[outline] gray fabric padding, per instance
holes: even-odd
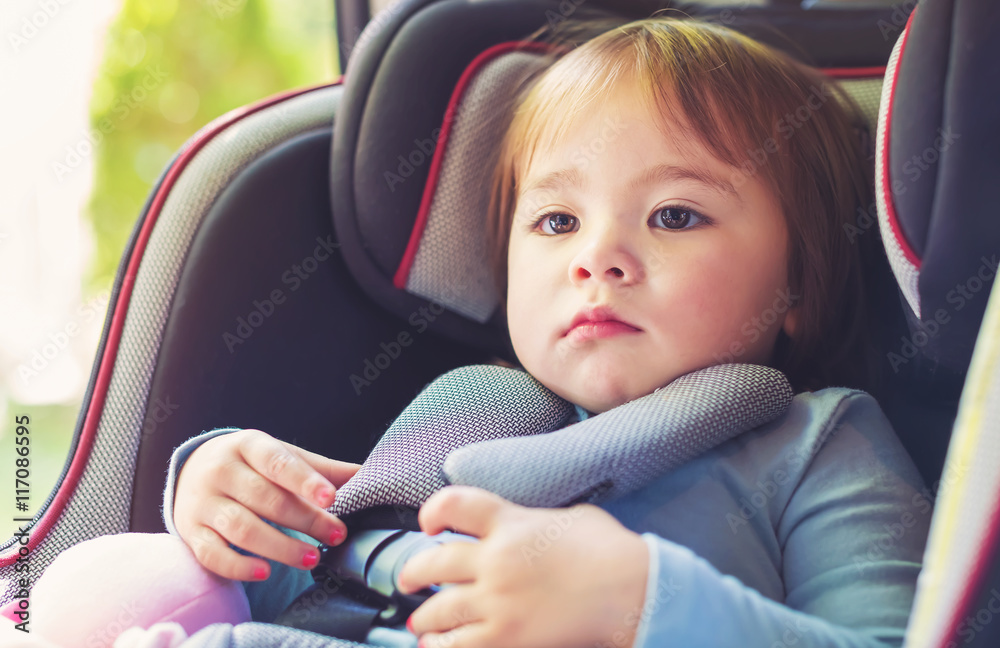
[[[525,371],[489,365],[456,368],[430,384],[393,423],[356,475],[339,490],[332,510],[337,516],[380,505],[419,507],[432,493],[446,485],[441,469],[451,483],[478,486],[524,506],[559,507],[582,501],[597,502],[618,497],[646,485],[662,473],[747,430],[771,421],[786,411],[794,394],[784,375],[776,369],[748,364],[730,364],[711,367],[687,374],[650,394],[563,428],[575,407],[543,386]]]
[[[55,525],[30,556],[31,568],[26,577],[33,583],[62,550],[93,537],[127,532],[136,457],[143,429],[146,403],[165,324],[186,255],[200,224],[219,195],[242,169],[280,144],[307,131],[331,127],[342,89],[338,86],[316,89],[249,115],[218,134],[197,153],[178,178],[161,210],[138,268],[108,390],[94,444],[81,479]],[[14,598],[16,580],[26,574],[15,574],[13,565],[0,569],[0,605]],[[224,116],[204,127],[192,140],[229,117]]]
[[[535,433],[555,429],[565,424],[574,412],[573,405],[554,394],[526,372],[495,365],[472,365],[452,370],[435,379],[402,412],[385,433],[357,473],[338,490],[332,512],[339,516],[381,505],[396,505],[417,508],[432,494],[446,485],[441,473],[441,466],[450,452],[461,445],[494,438]]]
[[[857,103],[866,124],[872,137],[876,134],[883,83],[883,78],[873,78],[871,79],[848,79],[838,80],[838,83],[853,100]]]
[[[328,637],[305,631],[276,625],[252,622],[235,625],[225,624],[214,624],[199,631],[180,644],[180,648],[356,648],[366,648],[371,645]]]
[[[875,143],[875,194],[879,228],[890,266],[903,295],[914,314],[919,319],[921,314],[918,284],[919,271],[915,265],[908,260],[889,222],[888,202],[892,197],[882,190],[887,181],[886,175],[887,157],[889,153],[887,126],[889,115],[888,109],[893,89],[892,82],[884,84],[880,104]],[[895,43],[886,68],[885,78],[890,79],[894,78],[906,36],[905,32]],[[891,188],[892,178],[887,178]]]
[[[749,364],[730,364],[711,367],[687,374],[647,395],[548,434],[485,441],[463,446],[450,454],[442,467],[451,483],[481,487],[520,505],[536,507],[557,507],[579,502],[597,503],[618,498],[651,482],[657,477],[741,433],[767,423],[786,412],[795,394],[784,375],[776,369]]]
[[[496,57],[481,68],[467,87],[458,105],[427,220],[416,256],[407,279],[407,291],[441,304],[479,323],[487,322],[500,301],[492,280],[485,235],[490,186],[499,146],[508,122],[507,116],[518,88],[529,74],[540,67],[541,58],[537,55],[523,52],[516,52]]]

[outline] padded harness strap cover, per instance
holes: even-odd
[[[556,507],[615,498],[642,487],[660,475],[740,433],[775,419],[787,410],[794,393],[781,371],[757,365],[730,364],[711,367],[688,374],[649,394],[562,429],[575,407],[549,390],[524,371],[489,365],[457,368],[434,381],[407,407],[385,434],[358,473],[339,490],[332,512],[340,517],[374,506],[402,506],[418,508],[429,496],[449,482],[482,487],[522,506]]]
[[[446,459],[443,469],[451,483],[480,486],[522,506],[555,507],[581,502],[598,502],[618,498],[655,480],[659,476],[743,432],[773,420],[789,408],[794,392],[780,370],[749,364],[730,364],[706,368],[679,378],[655,392],[549,434],[485,441],[459,448]]]
[[[526,372],[493,365],[473,365],[455,369],[442,375],[431,383],[407,406],[382,437],[359,471],[338,490],[332,512],[339,517],[384,504],[417,508],[432,494],[447,484],[441,472],[441,467],[449,453],[457,447],[480,441],[550,431],[565,425],[574,411],[573,405],[554,394]]]

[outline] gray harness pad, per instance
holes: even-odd
[[[717,365],[684,375],[654,392],[569,426],[575,408],[524,371],[491,365],[472,365],[451,370],[428,385],[387,430],[357,474],[339,489],[331,511],[339,516],[382,505],[419,508],[429,496],[449,483],[478,486],[523,506],[558,507],[581,502],[595,503],[619,497],[649,483],[663,473],[740,434],[777,418],[788,409],[794,394],[784,374],[773,368],[748,364]]]

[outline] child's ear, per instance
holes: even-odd
[[[789,338],[794,339],[797,331],[800,308],[797,306],[793,306],[787,311],[782,325],[782,329]]]

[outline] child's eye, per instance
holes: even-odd
[[[657,209],[649,220],[653,225],[667,229],[676,230],[691,229],[703,223],[708,223],[709,219],[697,212],[688,208],[677,206],[670,206]]]
[[[537,228],[540,224],[544,233],[549,235],[564,234],[575,230],[578,220],[576,217],[560,212],[549,212],[541,215],[535,222],[533,227]],[[546,230],[546,225],[550,226],[550,230]]]

